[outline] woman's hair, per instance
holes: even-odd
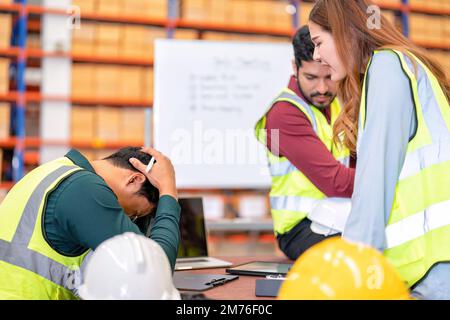
[[[450,100],[450,85],[443,69],[439,63],[429,57],[425,50],[415,45],[398,31],[394,25],[381,15],[380,28],[369,29],[368,24],[369,15],[366,10],[372,3],[367,0],[318,0],[310,14],[309,20],[319,25],[325,30],[332,34],[337,49],[337,53],[347,72],[347,77],[338,83],[339,96],[344,107],[334,126],[334,141],[338,144],[340,134],[344,134],[344,144],[354,153],[356,149],[356,144],[358,125],[359,109],[361,97],[363,75],[373,51],[381,49],[394,49],[405,53],[416,67],[415,61],[410,54],[415,56],[434,74],[441,86],[448,100]]]

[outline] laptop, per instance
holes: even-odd
[[[175,271],[186,270],[227,267],[233,265],[230,262],[211,257],[208,254],[207,239],[202,198],[180,198],[179,203],[181,208],[180,229],[180,243],[175,267]]]

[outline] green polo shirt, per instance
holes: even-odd
[[[73,149],[64,156],[85,170],[77,171],[61,182],[58,186],[48,197],[44,214],[44,227],[46,240],[55,251],[67,256],[76,256],[90,249],[95,250],[98,245],[107,239],[126,232],[142,233],[125,213],[120,205],[116,196],[103,179],[99,176],[86,158],[79,152]],[[153,225],[151,229],[150,238],[157,242],[167,254],[173,270],[177,254],[180,235],[179,230],[180,207],[177,201],[171,196],[162,196],[159,201]]]

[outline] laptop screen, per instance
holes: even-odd
[[[183,198],[178,201],[181,207],[180,230],[180,243],[178,251],[178,258],[203,257],[208,256],[207,243],[202,198]]]

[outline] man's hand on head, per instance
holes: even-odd
[[[147,172],[147,165],[138,160],[139,159],[132,158],[129,160],[132,165],[143,174],[145,175],[152,185],[154,185],[158,189],[160,193],[160,197],[164,195],[169,195],[178,200],[178,195],[176,187],[175,172],[174,168],[170,160],[164,155],[160,152],[152,148],[144,148],[140,150],[152,156],[156,161],[149,172]]]

